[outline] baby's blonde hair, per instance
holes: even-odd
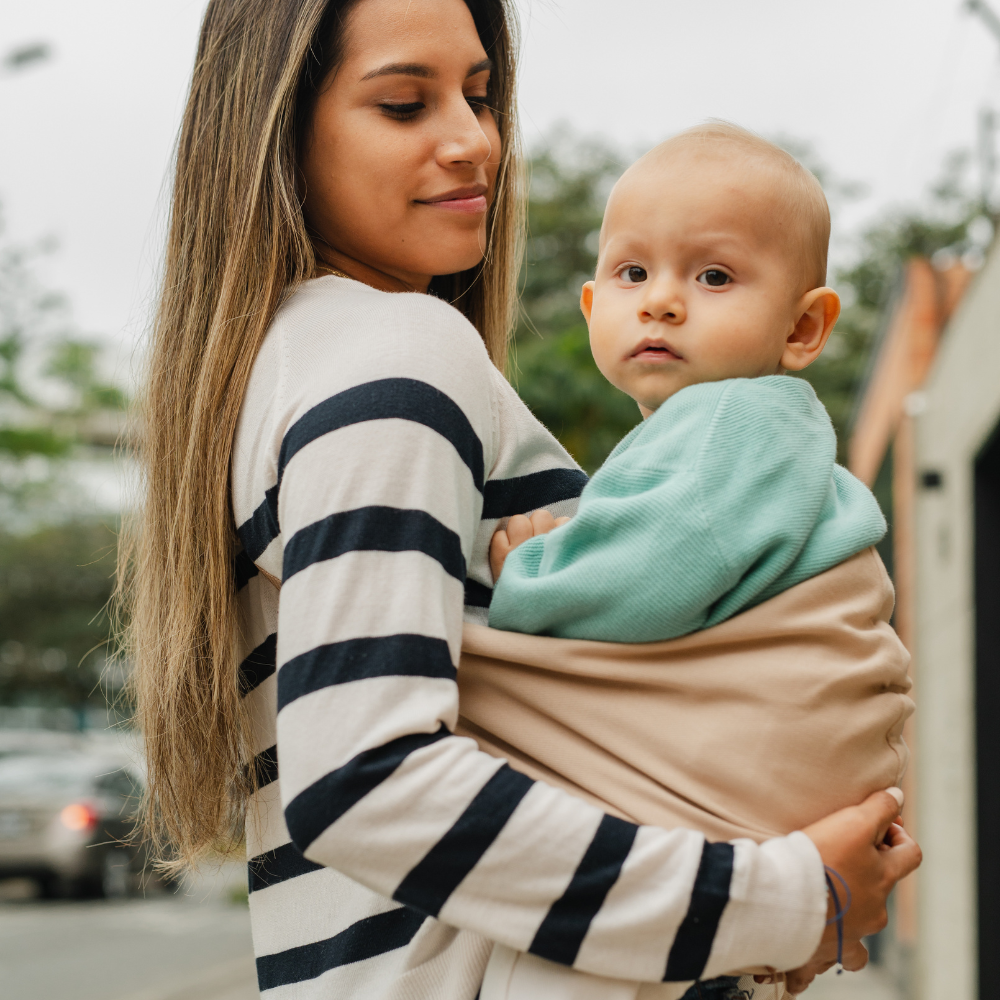
[[[829,207],[821,185],[815,176],[790,154],[775,144],[744,128],[722,120],[712,119],[679,133],[657,146],[645,156],[654,158],[691,150],[703,154],[725,149],[742,156],[751,164],[765,167],[770,174],[774,193],[789,211],[792,230],[801,236],[800,251],[803,278],[809,289],[826,285],[827,261],[831,225]]]

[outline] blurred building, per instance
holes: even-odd
[[[911,653],[918,711],[906,736],[913,750],[904,820],[920,839],[926,857],[920,873],[900,885],[884,958],[905,1000],[983,1000],[994,995],[994,957],[1000,948],[1000,537],[1000,253],[994,253],[976,275],[957,262],[938,269],[922,258],[909,261],[889,308],[859,407],[849,450],[850,469],[875,490],[889,518],[891,531],[882,549],[898,592],[894,625]]]

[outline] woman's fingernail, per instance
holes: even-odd
[[[891,787],[885,790],[897,801],[899,809],[902,809],[904,802],[904,793],[899,787]]]

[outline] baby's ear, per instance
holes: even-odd
[[[591,280],[584,283],[581,291],[580,306],[589,327],[591,319],[595,282]]]
[[[810,290],[800,301],[797,308],[798,318],[793,329],[786,342],[780,365],[784,369],[790,371],[800,371],[816,360],[824,348],[840,315],[841,305],[838,293],[830,287],[823,287]]]

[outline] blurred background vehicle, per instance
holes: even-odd
[[[65,752],[10,754],[0,759],[0,879],[18,877],[35,879],[44,897],[85,896],[126,897],[139,886],[144,856],[131,837],[142,778],[128,765],[114,757]]]

